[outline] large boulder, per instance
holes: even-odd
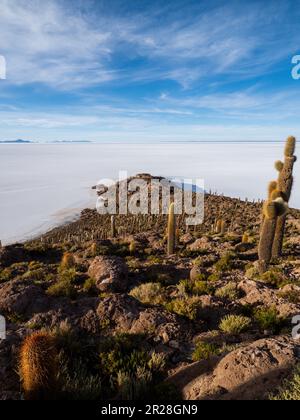
[[[263,339],[250,344],[245,345],[236,350],[231,352],[219,360],[211,360],[211,363],[201,364],[197,363],[182,369],[169,378],[169,382],[180,385],[185,400],[203,400],[207,399],[216,400],[261,400],[265,399],[281,385],[283,380],[289,375],[298,362],[296,348],[296,343],[289,337],[279,337],[275,338]],[[184,369],[196,373],[193,375],[187,375],[187,379],[184,383]],[[199,365],[202,371],[199,373]]]
[[[111,328],[121,332],[127,332],[130,330],[133,323],[138,317],[141,310],[141,306],[139,302],[131,296],[120,294],[114,294],[101,301],[97,309],[97,314],[100,319],[100,323],[109,323]]]
[[[146,333],[151,334],[155,333],[155,338],[162,340],[165,344],[175,340],[184,340],[185,333],[188,333],[188,329],[183,320],[179,319],[179,317],[164,310],[159,308],[148,308],[140,313],[139,316],[133,323],[130,332],[133,333]]]
[[[15,314],[25,316],[29,316],[35,313],[46,311],[50,303],[50,299],[46,296],[44,292],[40,287],[30,284],[23,280],[12,280],[0,286],[0,313],[7,314]]]
[[[103,292],[122,292],[126,291],[128,283],[128,269],[122,258],[116,257],[99,256],[94,259],[89,268],[88,273],[90,277],[95,279],[97,288]]]
[[[139,334],[144,334],[154,335],[157,341],[161,341],[167,343],[173,340],[184,340],[189,332],[188,323],[176,315],[170,313],[159,307],[146,307],[132,297],[124,294],[114,294],[101,301],[97,309],[97,313],[101,325],[109,325],[110,328],[117,332]]]

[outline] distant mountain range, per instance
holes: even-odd
[[[16,140],[8,140],[0,141],[0,143],[10,144],[14,143],[12,144],[24,144],[33,143],[30,141],[20,139]]]
[[[8,140],[0,141],[0,144],[36,144],[40,142],[18,139],[16,140]],[[66,144],[81,143],[93,143],[90,141],[52,141],[47,143],[52,144]]]

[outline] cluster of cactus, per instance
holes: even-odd
[[[263,204],[263,214],[258,253],[259,255],[259,271],[262,273],[267,270],[272,258],[276,258],[282,254],[282,247],[286,218],[288,211],[288,204],[291,194],[293,182],[293,175],[292,177],[293,168],[296,158],[294,155],[296,140],[294,137],[289,137],[286,142],[285,155],[285,159],[284,163],[280,162],[276,162],[275,166],[279,173],[279,177],[278,181],[272,181],[269,185],[267,201]]]
[[[20,372],[25,400],[50,400],[55,399],[58,387],[58,375],[57,352],[54,339],[49,333],[37,332],[26,338],[23,343],[20,353]]]

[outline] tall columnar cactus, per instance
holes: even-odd
[[[20,354],[20,371],[25,399],[28,400],[50,400],[55,399],[57,388],[57,376],[58,372],[57,361],[57,352],[56,352],[54,339],[50,334],[39,332],[37,332],[26,338],[23,343]]]
[[[114,238],[116,237],[116,222],[115,217],[113,214],[111,217],[111,237]]]
[[[267,270],[272,258],[272,249],[275,236],[278,219],[286,214],[288,210],[288,206],[281,196],[274,200],[270,199],[265,202],[263,208],[263,220],[261,229],[259,246],[258,250],[259,260],[258,264],[259,270],[262,275]]]
[[[223,219],[221,222],[221,234],[224,235],[225,235],[226,231],[226,226],[227,228],[226,223]]]
[[[175,207],[174,203],[172,203],[169,208],[168,225],[167,237],[168,239],[168,254],[169,256],[174,254],[175,253],[176,233],[176,224],[175,211]]]
[[[220,234],[222,230],[222,220],[220,219],[216,221],[215,229],[215,233],[218,234]]]
[[[294,155],[296,146],[296,141],[295,137],[288,137],[285,148],[285,155],[284,162],[279,161],[275,163],[275,167],[279,173],[277,190],[277,194],[282,196],[286,202],[289,202],[291,195],[293,184],[293,170],[294,164],[297,159]],[[284,235],[286,220],[286,213],[278,218],[276,225],[276,230],[272,250],[272,258],[279,258],[282,254],[282,250]]]

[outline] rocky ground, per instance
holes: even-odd
[[[208,194],[205,200],[205,223],[196,229],[186,230],[182,220],[178,220],[177,245],[176,254],[170,257],[166,256],[166,217],[116,217],[116,238],[111,238],[110,218],[89,210],[84,211],[79,221],[52,231],[37,240],[0,248],[0,312],[7,320],[7,339],[0,342],[0,399],[22,399],[22,379],[19,374],[19,350],[24,338],[36,331],[46,331],[55,337],[59,362],[58,372],[60,388],[57,398],[68,399],[207,399],[214,400],[267,399],[278,394],[284,380],[289,379],[298,365],[300,354],[298,343],[292,337],[292,317],[300,314],[300,211],[289,211],[283,258],[274,262],[267,273],[259,277],[254,268],[257,252],[261,214],[261,203],[254,203]],[[215,220],[223,220],[223,233],[214,233]]]

